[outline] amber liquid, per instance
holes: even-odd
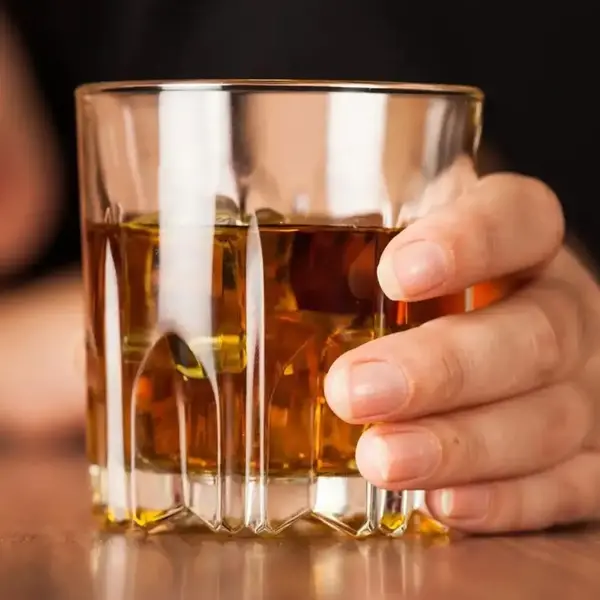
[[[486,300],[483,289],[413,304],[391,301],[380,292],[375,272],[381,253],[398,231],[379,228],[263,225],[254,232],[245,225],[226,225],[199,229],[188,224],[166,233],[151,215],[115,224],[87,224],[84,248],[89,321],[88,348],[88,453],[91,465],[106,466],[108,452],[105,327],[107,264],[114,265],[119,297],[112,318],[119,320],[122,379],[122,415],[125,464],[140,470],[162,473],[180,473],[182,463],[191,475],[265,475],[270,478],[351,477],[358,474],[354,458],[356,444],[364,428],[337,419],[324,400],[323,381],[332,363],[344,352],[383,335],[394,333],[443,315],[463,312]],[[202,313],[205,320],[186,322],[186,315]]]

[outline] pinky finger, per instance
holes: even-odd
[[[427,505],[433,515],[451,528],[470,533],[494,533],[541,530],[555,525],[600,519],[600,454],[591,452],[579,455],[547,471],[523,478],[451,488],[429,492],[427,496]]]

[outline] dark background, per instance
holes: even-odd
[[[596,183],[599,156],[596,141],[600,132],[594,77],[599,57],[594,3],[572,2],[555,9],[529,2],[507,2],[370,0],[6,0],[11,18],[22,34],[42,92],[49,107],[64,158],[68,184],[60,227],[47,253],[23,278],[31,278],[79,260],[79,241],[73,89],[81,83],[106,80],[194,78],[302,78],[384,80],[474,84],[486,92],[484,142],[500,154],[508,168],[542,178],[556,190],[564,205],[569,228],[595,257],[600,260],[600,213]]]

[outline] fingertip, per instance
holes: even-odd
[[[384,487],[391,479],[391,459],[388,446],[372,429],[364,432],[357,443],[356,452],[356,461],[357,467],[363,478],[373,485],[380,487]]]
[[[394,267],[392,253],[390,252],[385,252],[382,257],[377,268],[377,277],[381,288],[383,292],[389,299],[398,301],[407,299],[404,291],[400,285]]]
[[[352,414],[349,389],[347,368],[344,363],[338,359],[334,363],[326,375],[323,386],[323,390],[326,402],[335,415],[341,419],[347,422],[352,420]]]
[[[382,289],[387,296],[394,300],[415,300],[437,294],[445,287],[450,275],[450,262],[447,251],[438,243],[424,239],[415,240],[396,244],[382,256],[378,270],[378,276]]]

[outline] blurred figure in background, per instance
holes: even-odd
[[[0,427],[37,434],[40,430],[59,433],[66,428],[81,427],[84,406],[81,399],[84,392],[82,358],[79,369],[75,368],[77,357],[82,351],[82,299],[79,273],[76,264],[54,266],[47,259],[50,248],[54,244],[66,211],[73,209],[65,203],[64,171],[56,139],[53,120],[49,114],[18,31],[8,22],[6,14],[0,13],[0,281],[4,292],[0,297]],[[72,237],[77,236],[75,225]]]

